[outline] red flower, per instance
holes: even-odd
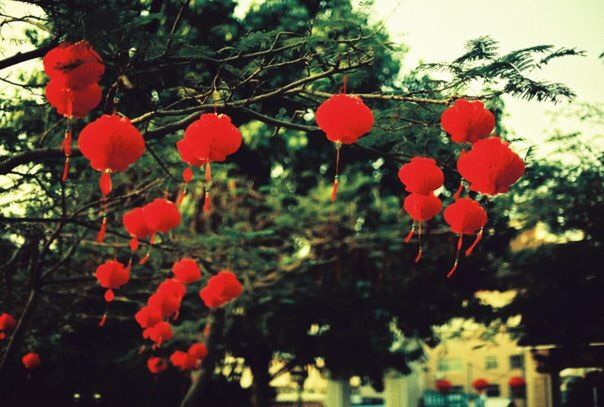
[[[147,328],[155,326],[157,323],[161,322],[163,317],[161,309],[151,306],[145,306],[138,311],[135,315],[135,319],[142,328]]]
[[[200,118],[186,128],[183,141],[178,149],[184,161],[190,165],[200,165],[207,162],[220,162],[225,160],[228,155],[232,154],[238,150],[242,141],[242,137],[238,128],[232,124],[229,116],[224,114],[207,113],[201,115]]]
[[[105,300],[109,302],[113,301],[114,295],[112,290],[119,288],[129,282],[130,274],[130,269],[126,267],[118,261],[114,260],[108,260],[96,269],[95,275],[101,286],[108,289],[105,294]]]
[[[166,233],[180,224],[181,218],[178,208],[174,203],[168,200],[160,198],[156,198],[151,202],[147,204],[143,207],[143,216],[148,227],[154,232],[161,232]]]
[[[24,366],[27,370],[34,370],[38,368],[41,364],[41,360],[40,356],[36,353],[32,352],[28,353],[22,357],[22,362]]]
[[[208,353],[208,351],[205,344],[201,343],[193,343],[189,348],[187,353],[191,355],[197,359],[202,359],[206,357]]]
[[[459,199],[447,207],[444,212],[444,219],[449,225],[452,231],[458,234],[474,234],[479,230],[484,227],[487,221],[487,216],[486,211],[482,208],[478,202],[468,198],[459,198]]]
[[[66,117],[76,117],[81,118],[85,116],[92,110],[99,105],[102,98],[102,90],[98,84],[94,83],[82,88],[76,89],[72,89],[66,88],[52,79],[46,87],[45,94],[49,104],[53,106],[57,111],[57,113]]]
[[[166,360],[162,358],[158,357],[150,357],[147,361],[147,366],[149,370],[152,374],[159,374],[165,371],[166,370],[168,366]]]
[[[506,143],[499,138],[495,137],[477,141],[469,152],[461,152],[457,164],[457,168],[462,177],[470,182],[470,189],[483,194],[494,195],[501,193],[508,192],[511,185],[515,183],[525,172],[525,165],[518,155],[511,150]]]
[[[352,144],[371,130],[374,123],[374,118],[370,109],[365,105],[360,97],[343,94],[337,94],[332,96],[321,104],[316,112],[316,121],[318,125],[325,133],[328,139],[333,142],[339,142],[345,144]]]
[[[125,213],[122,219],[124,226],[132,238],[130,242],[130,247],[132,251],[136,251],[138,248],[138,239],[143,239],[152,235],[153,231],[147,224],[145,220],[143,208],[137,207]]]
[[[434,159],[426,157],[413,157],[410,162],[402,166],[398,173],[399,179],[405,186],[406,192],[421,194],[432,194],[434,190],[438,189],[443,185],[444,179],[444,175],[442,171],[436,164]]]
[[[463,99],[458,99],[452,106],[443,111],[441,118],[441,125],[444,131],[448,133],[453,141],[457,143],[473,143],[490,135],[495,126],[495,117],[489,110],[485,108],[482,102],[478,101],[470,101]]]
[[[413,193],[405,198],[403,207],[404,209],[414,221],[426,221],[431,219],[441,211],[442,207],[442,203],[439,198],[432,194],[426,195],[417,193]]]
[[[47,75],[55,82],[63,87],[74,89],[79,89],[98,82],[103,74],[105,69],[103,62],[100,56],[87,41],[82,40],[75,43],[64,42],[51,50],[46,54],[43,60],[44,69]]]
[[[210,308],[214,308],[219,307],[240,296],[244,288],[235,275],[229,270],[222,270],[216,275],[210,278],[206,286],[202,289],[201,289],[199,294],[205,305]]]
[[[171,325],[164,321],[162,321],[149,328],[144,329],[143,333],[143,337],[150,340],[154,342],[159,346],[164,342],[171,339],[173,334],[172,335]]]
[[[178,350],[173,352],[170,358],[171,363],[181,371],[194,369],[199,366],[199,359],[189,353]]]
[[[489,385],[489,383],[486,379],[482,378],[479,378],[472,381],[472,386],[476,391],[481,392],[485,390]]]
[[[195,260],[188,258],[184,258],[174,263],[172,270],[176,279],[184,284],[188,284],[196,282],[201,279],[201,271]]]

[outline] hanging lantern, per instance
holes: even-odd
[[[334,142],[336,147],[336,160],[334,180],[331,197],[331,202],[335,201],[339,184],[339,175],[340,151],[343,144],[353,144],[361,137],[368,133],[372,129],[374,122],[374,118],[372,112],[364,103],[360,97],[350,95],[346,95],[346,89],[344,84],[344,92],[332,96],[321,104],[316,111],[316,121],[318,125],[330,141]]]
[[[422,226],[423,222],[430,220],[440,212],[442,208],[442,201],[432,193],[425,195],[416,193],[412,193],[405,198],[403,205],[404,210],[409,214],[413,221],[413,225],[411,230],[405,238],[405,243],[409,243],[415,232],[416,224],[418,228],[418,252],[415,259],[415,263],[418,263],[421,259],[423,253],[422,240]]]
[[[176,280],[184,284],[190,284],[199,281],[201,278],[201,271],[195,260],[188,258],[184,258],[174,263],[172,270]]]
[[[189,353],[178,350],[173,352],[170,358],[171,363],[180,370],[183,371],[195,369],[199,366],[199,360]]]
[[[216,308],[221,306],[240,296],[244,288],[235,275],[229,270],[221,270],[218,274],[210,278],[206,286],[200,290],[199,294],[205,305],[210,308]]]
[[[441,125],[444,131],[450,135],[452,140],[457,143],[473,143],[481,139],[488,137],[494,129],[495,125],[495,117],[489,110],[485,108],[482,102],[478,101],[470,101],[463,99],[458,99],[452,106],[444,110],[441,116]]]
[[[195,343],[190,346],[188,350],[188,353],[197,359],[203,359],[207,356],[208,352],[206,345],[204,343],[198,342],[200,343]]]
[[[104,299],[108,303],[112,302],[115,297],[113,290],[119,288],[129,282],[130,274],[130,268],[115,260],[108,260],[96,269],[95,276],[102,287],[107,289],[104,295]],[[100,328],[105,325],[108,311],[106,309],[99,323]]]
[[[525,379],[519,376],[511,376],[508,382],[508,385],[513,389],[517,389],[526,386],[526,382]]]
[[[407,192],[427,195],[432,193],[443,185],[444,181],[444,175],[442,171],[436,164],[434,159],[426,157],[413,157],[410,162],[402,166],[398,172],[398,176],[400,180],[405,186]]]
[[[140,206],[125,213],[122,220],[125,228],[131,237],[129,245],[132,252],[135,252],[139,246],[139,239],[144,239],[149,237],[153,234],[153,230],[147,225],[144,215],[144,210]]]
[[[186,293],[186,287],[180,282],[173,279],[167,279],[161,283],[155,293],[151,295],[148,301],[148,306],[161,310],[162,317],[167,318],[173,315],[175,320],[177,318],[183,297]]]
[[[451,277],[458,266],[459,254],[463,244],[463,234],[472,235],[476,233],[476,237],[473,243],[465,252],[466,256],[469,256],[483,236],[483,229],[487,222],[487,212],[482,208],[478,202],[468,198],[460,198],[445,209],[444,214],[444,219],[449,225],[452,231],[459,236],[457,244],[456,258],[453,266],[446,277]]]
[[[515,183],[525,172],[525,165],[521,158],[509,148],[507,144],[497,137],[492,137],[487,139],[481,140],[473,144],[471,150],[466,152],[461,152],[457,164],[457,168],[462,177],[470,182],[470,189],[477,192],[488,195],[493,195],[508,192],[511,185]]]
[[[64,183],[68,177],[72,138],[71,122],[74,117],[83,117],[100,103],[102,96],[102,91],[97,83],[100,79],[104,71],[104,65],[102,59],[86,41],[80,41],[73,44],[64,42],[47,53],[43,60],[44,70],[51,79],[46,88],[46,97],[50,104],[62,115],[67,118],[67,127],[62,146],[65,156],[65,163],[61,179]]]
[[[135,319],[142,329],[151,327],[162,321],[163,317],[162,312],[160,308],[147,305],[139,310],[135,315]]]
[[[452,385],[450,381],[445,379],[439,379],[441,380],[436,380],[436,383],[435,383],[437,391],[441,392],[442,393],[446,393],[450,391],[452,387]]]
[[[160,347],[162,343],[166,341],[171,339],[173,335],[170,324],[164,321],[161,321],[153,326],[145,329],[143,332],[143,338],[148,339],[154,342],[154,348]]]
[[[233,154],[239,149],[242,142],[242,135],[238,128],[232,124],[229,116],[224,114],[208,113],[200,115],[200,118],[187,127],[184,134],[184,138],[177,143],[177,148],[184,162],[189,165],[188,170],[183,171],[183,180],[188,183],[193,178],[191,167],[205,165],[205,172],[206,184],[205,191],[204,212],[209,212],[211,209],[211,185],[212,181],[211,170],[211,162],[221,162],[226,160],[227,156]]]
[[[39,368],[41,364],[41,359],[40,357],[37,353],[31,352],[29,353],[28,353],[22,357],[22,362],[25,368],[30,371],[35,370]]]
[[[477,392],[481,393],[488,388],[489,384],[489,383],[486,379],[482,378],[479,378],[472,381],[472,386]]]
[[[4,313],[0,314],[0,341],[4,339],[5,338],[7,333],[13,330],[16,326],[16,322],[12,315],[11,315],[7,313]]]
[[[132,125],[128,119],[117,115],[104,115],[88,125],[82,130],[78,140],[78,144],[81,152],[90,162],[91,167],[102,172],[99,183],[103,199],[103,208],[101,212],[102,220],[102,225],[97,238],[98,242],[103,242],[107,224],[107,198],[112,188],[112,184],[110,176],[110,172],[123,172],[143,155],[145,148],[145,142],[139,131]]]
[[[148,369],[151,373],[155,375],[159,374],[163,372],[167,369],[168,366],[166,360],[162,358],[158,357],[150,357],[147,361],[147,365]]]
[[[145,264],[148,259],[149,259],[151,248],[154,242],[155,234],[159,232],[166,233],[175,228],[180,224],[181,216],[176,204],[166,199],[161,198],[157,198],[143,207],[143,213],[144,221],[151,232],[150,237],[150,245],[146,254],[139,262],[139,264]]]

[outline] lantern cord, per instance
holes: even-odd
[[[149,245],[147,252],[144,257],[141,258],[138,263],[139,265],[143,265],[147,262],[150,257],[152,247],[154,242],[155,234],[152,234],[150,238]]]
[[[62,145],[65,157],[65,161],[61,181],[63,183],[67,180],[69,169],[71,151],[72,141],[72,131],[71,127],[73,115],[73,95],[70,89],[65,89],[66,97],[66,109],[65,116],[67,119],[67,127]]]
[[[483,236],[483,229],[482,227],[476,236],[476,237],[474,241],[471,246],[467,249],[465,253],[466,257],[470,256],[477,245],[481,240]]]
[[[421,260],[423,252],[422,241],[422,224],[423,223],[419,222],[418,229],[418,251],[417,255],[415,259],[415,263],[417,263]]]
[[[460,233],[459,236],[457,244],[457,248],[455,260],[453,265],[451,269],[447,274],[446,276],[447,278],[451,278],[455,272],[458,266],[459,258],[459,254],[463,244],[463,233]]]
[[[204,202],[203,213],[207,213],[211,211],[211,190],[212,182],[211,165],[209,159],[205,165],[205,174],[206,184],[205,191]]]
[[[404,240],[404,243],[408,243],[410,242],[412,237],[414,236],[416,225],[415,221],[414,221],[411,229],[407,235]]]
[[[331,197],[331,202],[335,202],[337,195],[339,183],[339,176],[340,156],[340,152],[342,144],[341,142],[336,142],[336,157],[335,172],[332,190]]]
[[[455,201],[459,199],[460,198],[462,193],[464,189],[463,180],[461,180],[458,188],[454,194],[453,197]]]

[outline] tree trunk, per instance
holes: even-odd
[[[271,377],[269,369],[272,358],[272,352],[259,352],[248,358],[247,362],[248,362],[253,375],[252,394],[252,405],[255,407],[270,407],[273,400],[273,393],[270,385]]]
[[[208,353],[201,366],[199,375],[193,381],[186,395],[181,404],[181,407],[224,407],[212,396],[211,387],[212,377],[217,364],[222,358],[222,351],[220,345],[222,340],[224,325],[224,311],[221,309],[213,310],[208,319],[210,326],[210,331],[206,341]]]

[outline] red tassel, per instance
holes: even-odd
[[[103,216],[103,218],[101,226],[97,235],[96,241],[100,243],[102,243],[104,240],[106,232],[107,226],[107,220],[106,216]]]
[[[464,180],[460,181],[460,184],[457,190],[454,194],[453,196],[454,200],[458,200],[460,197],[464,189],[463,181]]]
[[[184,182],[187,183],[191,182],[191,181],[193,178],[193,172],[190,166],[183,170],[182,177]]]
[[[74,99],[72,91],[68,88],[64,88],[64,91],[66,99],[66,109],[65,116],[70,120],[73,116],[73,103]]]
[[[447,273],[446,277],[450,279],[455,272],[457,268],[459,259],[459,255],[461,248],[463,244],[463,234],[460,234],[459,237],[457,244],[457,248],[455,261],[451,270]]]
[[[211,211],[211,198],[210,193],[207,189],[206,191],[204,201],[203,213],[207,213]]]
[[[66,156],[64,164],[63,173],[62,172],[61,182],[63,182],[63,183],[67,180],[69,172],[69,168],[70,158],[69,156]]]
[[[143,343],[139,349],[139,354],[145,353],[144,352],[146,349],[146,347]]]
[[[151,251],[152,246],[154,242],[155,235],[153,233],[150,238],[149,247],[144,257],[140,259],[138,263],[139,265],[143,265],[147,262],[150,257]]]
[[[423,252],[422,241],[422,224],[420,220],[418,228],[418,251],[417,255],[415,259],[415,263],[417,263],[421,260]]]
[[[177,311],[176,312],[173,317],[173,321],[176,321],[178,319],[179,315],[179,310]]]
[[[176,205],[179,206],[181,205],[187,192],[186,187],[186,186],[184,187],[179,192],[176,201]]]
[[[339,179],[338,181],[337,175],[333,182],[333,185],[331,195],[331,202],[335,202],[337,197],[337,193],[339,184]]]
[[[135,236],[133,236],[129,242],[129,246],[132,252],[134,252],[138,250],[139,246],[139,242],[137,237]]]
[[[100,327],[104,327],[105,323],[106,325],[107,317],[107,313],[105,312],[102,317],[98,325]]]
[[[205,165],[205,175],[206,183],[204,203],[203,212],[206,213],[210,212],[212,208],[211,201],[211,195],[210,188],[211,190],[212,181],[211,166],[208,160]]]
[[[112,188],[112,183],[109,171],[104,171],[101,176],[99,180],[99,185],[102,195],[106,197],[111,192]]]
[[[107,289],[104,295],[104,298],[107,303],[112,302],[115,298],[115,297],[114,293],[112,289]]]
[[[69,167],[71,151],[72,139],[72,132],[68,129],[65,134],[64,139],[62,145],[65,156],[65,160],[64,167],[61,179],[63,183],[67,180],[69,171]]]
[[[476,236],[476,237],[474,241],[471,246],[467,249],[465,253],[466,257],[470,256],[477,245],[481,240],[483,235],[483,229],[482,227]]]
[[[411,229],[407,235],[404,240],[404,243],[409,243],[411,240],[415,232],[415,226],[416,226],[415,222],[414,222]]]
[[[415,259],[415,263],[417,263],[421,260],[423,252],[423,250],[421,246],[420,246],[418,250],[418,251],[417,255]]]
[[[331,197],[331,202],[335,202],[337,195],[339,184],[339,174],[340,156],[340,152],[342,144],[341,142],[336,142],[336,157],[335,172],[332,190]]]

